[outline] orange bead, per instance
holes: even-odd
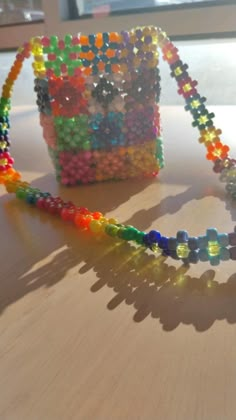
[[[103,62],[99,62],[98,64],[98,68],[101,72],[102,71],[105,69],[105,63]]]
[[[103,214],[102,213],[97,211],[97,212],[92,213],[92,217],[97,220],[101,218],[102,216],[103,218]]]
[[[93,52],[91,51],[90,51],[86,54],[86,58],[90,61],[92,61],[93,60],[95,56]]]
[[[111,32],[109,36],[110,42],[115,42],[119,43],[121,38],[119,34],[115,32]]]
[[[81,35],[83,36],[80,37],[80,41],[81,45],[89,45],[89,41],[88,36]]]
[[[110,49],[109,48],[106,52],[107,57],[111,58],[115,56],[116,54],[115,50]]]
[[[91,75],[92,71],[92,69],[88,67],[84,69],[84,74],[87,76]]]
[[[98,33],[96,38],[95,45],[96,47],[100,49],[103,45],[103,37],[101,33]]]
[[[93,219],[94,218],[90,215],[83,215],[79,213],[75,216],[74,221],[75,223],[78,228],[84,229],[88,229],[90,223]]]
[[[120,65],[118,64],[112,64],[111,69],[112,67],[112,72],[114,73],[118,73],[120,70]]]

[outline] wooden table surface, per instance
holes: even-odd
[[[184,268],[179,262],[136,252],[130,244],[118,244],[108,239],[102,241],[79,231],[56,218],[32,208],[8,195],[0,188],[0,224],[1,228],[0,283],[0,420],[234,420],[236,407],[236,372],[235,357],[236,335],[236,271],[234,262],[226,262],[216,268],[204,263]],[[36,109],[30,106],[13,108],[11,135],[16,166],[33,185],[95,210],[99,210],[124,222],[145,230],[155,228],[168,235],[175,235],[177,230],[185,228],[193,235],[204,234],[206,228],[214,226],[222,232],[232,232],[236,218],[236,209],[225,196],[224,188],[205,159],[205,148],[197,143],[198,133],[191,126],[191,119],[182,107],[163,107],[164,142],[166,153],[166,167],[154,181],[129,181],[65,189],[57,185],[41,134]],[[216,125],[223,129],[225,142],[232,146],[232,154],[236,155],[235,134],[236,107],[210,107],[216,114]]]

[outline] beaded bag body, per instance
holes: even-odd
[[[123,179],[156,175],[163,164],[162,148],[160,134],[159,109],[160,83],[158,65],[157,32],[155,28],[147,27],[119,33],[99,33],[95,35],[66,36],[62,41],[55,36],[32,39],[31,50],[34,57],[35,87],[44,139],[47,143],[52,160],[56,170],[57,179],[64,185],[73,185],[99,181]]]

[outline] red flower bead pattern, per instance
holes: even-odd
[[[194,81],[189,77],[185,79],[178,82],[179,88],[178,93],[184,97],[185,98],[189,98],[189,97],[194,95],[197,94],[196,86],[198,85],[197,81]]]
[[[51,104],[52,110],[54,116],[63,116],[71,118],[81,113],[87,113],[87,100],[84,98],[83,94],[85,90],[84,82],[84,78],[81,76],[74,77],[62,78],[53,79],[49,80],[49,92],[52,98]]]
[[[208,151],[208,152],[206,156],[208,160],[210,160],[214,161],[218,159],[224,159],[228,156],[229,148],[227,145],[224,145],[219,141],[214,144],[210,144],[207,149]]]

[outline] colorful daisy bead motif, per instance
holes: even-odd
[[[88,110],[90,114],[101,113],[112,111],[123,112],[125,111],[124,106],[124,99],[122,93],[122,83],[123,79],[121,74],[117,73],[109,74],[97,76],[89,76],[86,80],[86,93],[88,100]]]
[[[65,78],[51,78],[49,81],[49,92],[51,96],[51,102],[52,112],[54,116],[64,116],[70,118],[80,114],[80,113],[85,114],[87,113],[87,101],[84,96],[85,87],[84,84],[84,77],[67,77]]]
[[[123,130],[125,134],[125,144],[130,145],[139,143],[143,143],[146,141],[155,140],[158,134],[157,128],[154,124],[154,111],[152,107],[146,107],[139,111],[133,110],[127,112],[125,116],[124,126]]]
[[[200,261],[210,261],[210,265],[218,265],[222,259],[222,261],[229,260],[230,258],[230,252],[227,247],[229,244],[229,238],[228,234],[219,234],[216,229],[212,228],[206,230],[206,235],[198,237],[199,253],[199,257]]]
[[[99,33],[96,35],[82,36],[80,37],[81,51],[80,56],[82,63],[86,70],[86,75],[91,74],[96,75],[103,72],[109,73],[118,72],[119,68],[118,62],[119,62],[116,52],[120,41],[120,35],[115,32],[109,33]]]
[[[72,118],[62,117],[55,117],[54,121],[55,125],[56,132],[57,138],[57,145],[58,151],[70,150],[74,149],[81,150],[89,150],[91,146],[91,136],[89,132],[88,117],[85,113]]]
[[[104,116],[101,114],[96,114],[90,118],[90,122],[89,124],[91,132],[91,141],[93,149],[109,149],[112,147],[116,147],[124,144],[124,135],[122,131],[123,123],[123,114],[121,113],[110,112]]]
[[[209,127],[200,131],[200,136],[199,141],[200,143],[204,143],[207,146],[209,146],[209,144],[214,143],[220,142],[220,136],[222,133],[223,132],[219,129],[217,129],[213,126]]]
[[[203,130],[209,127],[213,126],[213,119],[215,115],[212,113],[208,112],[206,108],[205,107],[199,112],[197,109],[195,112],[191,112],[194,118],[193,124],[192,122],[193,127],[197,127],[200,129],[198,130]]]
[[[126,73],[139,68],[144,69],[149,69],[156,68],[158,64],[158,52],[156,42],[156,29],[149,27],[144,28],[138,28],[137,30],[129,32],[123,31],[121,33],[121,41],[119,47],[118,55],[120,64],[121,72]]]
[[[141,72],[134,72],[129,75],[126,79],[124,83],[123,89],[125,97],[126,108],[134,108],[136,103],[146,104],[147,102],[154,103],[159,101],[160,93],[160,84],[159,69],[153,69],[151,70],[144,70],[140,73]]]
[[[185,109],[186,111],[190,111],[194,117],[197,114],[195,113],[200,113],[205,110],[205,108],[204,103],[206,102],[206,98],[205,97],[201,97],[199,94],[195,94],[195,95],[185,99],[186,103]]]
[[[81,49],[80,44],[80,40],[78,36],[65,35],[64,39],[59,40],[56,36],[47,37],[43,37],[41,41],[43,48],[43,53],[47,55],[47,60],[45,61],[46,73],[48,77],[57,76],[55,77],[66,76],[73,76],[79,73],[82,65],[82,61],[79,57]]]
[[[220,158],[220,159],[224,159],[228,157],[229,148],[227,145],[223,145],[221,142],[217,141],[216,143],[210,144],[207,148],[208,153],[207,154],[206,156],[208,160],[210,160],[214,161]]]

